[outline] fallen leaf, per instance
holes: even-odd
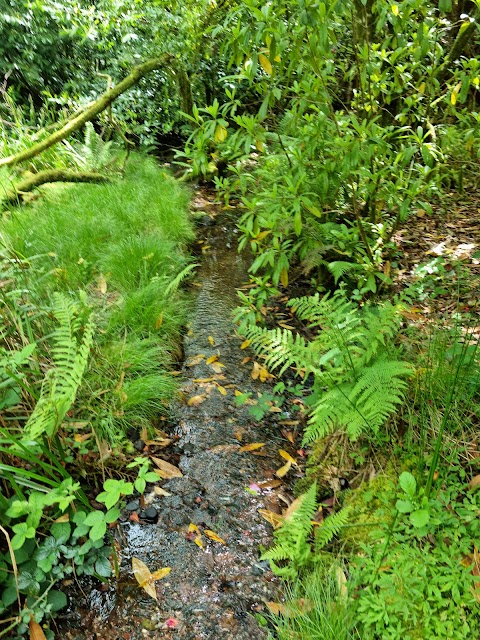
[[[97,284],[97,288],[99,292],[103,295],[105,295],[107,291],[107,282],[103,274],[98,275]]]
[[[160,469],[155,471],[164,478],[168,479],[178,477],[183,477],[183,475],[179,468],[171,464],[164,460],[152,456],[151,459],[157,466]]]
[[[223,387],[221,385],[217,385],[217,390],[222,394],[220,395],[226,396],[227,394],[227,390]]]
[[[132,559],[132,569],[135,577],[140,587],[144,589],[149,596],[158,601],[155,586],[155,581],[159,580],[169,574],[171,570],[169,567],[163,568],[156,571],[152,574],[146,564],[138,558],[134,557]]]
[[[282,515],[285,520],[289,519],[301,506],[305,498],[306,494],[302,494],[292,502],[288,508]]]
[[[239,448],[240,453],[241,452],[248,452],[253,451],[262,447],[265,446],[265,443],[251,443],[243,446]]]
[[[471,490],[480,486],[480,475],[475,475],[470,481],[468,486]]]
[[[42,628],[34,619],[32,615],[30,615],[29,629],[30,633],[30,640],[47,640]]]
[[[293,457],[286,451],[281,449],[280,451],[279,449],[279,455],[286,460],[291,462],[292,465],[298,466],[297,463]]]
[[[213,362],[210,366],[215,372],[216,373],[221,373],[223,367],[224,369],[225,365],[219,362]]]
[[[258,482],[259,487],[262,489],[269,489],[276,488],[282,485],[284,483],[280,480],[276,479],[271,480]]]
[[[205,536],[206,536],[211,540],[215,542],[218,542],[225,545],[227,543],[213,531],[205,528],[204,532]]]
[[[229,453],[238,452],[240,447],[236,444],[224,444],[222,445],[217,445],[208,450],[211,453]]]
[[[219,359],[219,356],[217,355],[213,355],[206,359],[206,364],[210,364],[209,365],[215,362]]]
[[[56,523],[60,523],[69,522],[69,517],[70,517],[68,513],[66,513],[53,521]]]
[[[282,525],[284,520],[283,516],[279,514],[269,510],[265,509],[258,509],[258,513],[261,517],[272,525],[275,530]]]
[[[274,376],[268,372],[268,371],[264,366],[259,364],[258,362],[254,362],[253,367],[251,374],[252,379],[255,380],[259,379],[261,382],[265,382],[269,379],[273,379]]]
[[[78,434],[78,433],[74,435],[74,441],[78,443],[82,443],[89,439],[92,435],[91,433],[83,434]]]
[[[245,349],[249,347],[252,341],[248,339],[243,341],[240,347],[241,350]]]
[[[198,354],[198,355],[191,358],[186,362],[186,366],[190,367],[194,366],[198,364],[205,358],[205,354]]]
[[[281,615],[286,616],[288,615],[286,605],[282,603],[272,602],[266,602],[265,604],[272,614],[277,615]]]
[[[186,404],[189,406],[197,406],[203,403],[206,399],[206,395],[204,394],[201,394],[190,397]]]
[[[140,519],[138,513],[135,511],[130,514],[129,519],[132,522],[140,523]]]
[[[283,477],[287,474],[291,467],[292,466],[292,462],[288,459],[287,463],[280,468],[275,472],[275,474],[278,478],[282,478]]]
[[[211,345],[213,346],[215,345],[215,341],[213,337],[212,336],[208,336],[208,340]]]

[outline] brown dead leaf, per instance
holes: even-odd
[[[215,542],[218,542],[225,545],[227,543],[213,531],[205,528],[204,532],[205,536],[206,536],[211,540]]]
[[[242,360],[240,364],[242,364],[242,365],[247,363],[252,359],[250,358],[252,357],[248,356],[246,357]]]
[[[289,460],[288,460],[285,465],[284,465],[278,469],[275,473],[275,475],[279,478],[281,478],[285,476],[291,468],[292,464],[293,463]]]
[[[199,354],[191,358],[186,362],[186,366],[191,367],[197,365],[205,358],[205,354]]]
[[[292,502],[286,511],[282,514],[284,519],[286,520],[288,519],[299,509],[303,502],[305,498],[305,494],[302,494]]]
[[[241,452],[250,452],[261,448],[266,445],[264,444],[266,443],[249,443],[239,448],[240,453]]]
[[[47,640],[42,628],[34,619],[31,614],[29,624],[30,640]]]
[[[470,480],[469,485],[468,484],[469,489],[474,489],[480,487],[480,475],[476,475]]]
[[[260,380],[260,382],[265,382],[270,379],[274,379],[274,376],[268,372],[268,370],[262,365],[257,362],[253,362],[253,368],[251,374],[251,378],[254,380]]]
[[[276,488],[282,485],[283,483],[281,480],[277,479],[272,479],[272,480],[257,482],[258,486],[262,489],[269,489]]]
[[[265,509],[258,509],[258,513],[261,517],[272,525],[275,530],[282,525],[284,521],[284,517],[279,514],[269,510]]]
[[[53,521],[56,523],[60,523],[69,522],[69,517],[70,517],[68,513],[66,513]]]
[[[190,397],[186,404],[189,406],[197,406],[203,403],[206,399],[206,394],[201,394]]]
[[[155,581],[161,579],[170,573],[171,569],[168,567],[157,570],[152,574],[146,564],[138,558],[134,557],[132,559],[132,568],[135,578],[139,584],[146,592],[149,595],[154,599],[158,601],[158,599],[155,587]]]
[[[155,471],[164,478],[168,479],[178,477],[183,477],[183,475],[179,468],[171,464],[164,460],[152,456],[151,459],[157,466],[159,469]]]
[[[270,612],[274,615],[282,615],[287,618],[288,614],[288,613],[286,605],[282,603],[272,602],[267,602],[265,603]]]
[[[145,444],[149,446],[160,447],[165,447],[171,444],[172,440],[168,438],[164,438],[164,439],[151,440],[147,440],[146,439]]]

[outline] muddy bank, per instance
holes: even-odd
[[[152,505],[158,513],[158,523],[123,521],[115,534],[120,548],[120,577],[107,590],[96,587],[85,593],[68,613],[62,630],[57,637],[71,640],[160,638],[248,640],[266,638],[266,633],[257,623],[255,612],[264,611],[264,602],[277,599],[278,584],[265,562],[259,560],[259,547],[271,544],[272,528],[257,512],[258,508],[278,509],[278,496],[268,487],[256,494],[247,488],[271,479],[279,465],[277,451],[282,446],[277,430],[255,423],[246,406],[238,407],[233,403],[235,390],[255,393],[268,391],[268,385],[251,379],[252,362],[244,362],[245,355],[231,319],[231,311],[237,303],[235,289],[246,280],[246,265],[237,252],[232,212],[225,214],[199,196],[196,200],[197,209],[205,209],[205,223],[200,232],[200,265],[195,280],[198,291],[195,309],[184,344],[185,355],[183,399],[176,408],[176,451],[180,456],[178,465],[184,476],[161,483],[168,496],[157,496]],[[171,573],[157,584],[158,604],[138,587],[132,575],[131,557],[142,559],[152,572],[162,567],[171,567]],[[254,442],[269,443],[257,451],[240,451],[241,446]],[[222,541],[217,541],[204,531],[214,532]]]

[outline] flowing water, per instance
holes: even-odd
[[[266,638],[267,634],[257,621],[255,613],[264,610],[264,602],[278,599],[278,585],[267,564],[259,559],[261,545],[268,546],[272,538],[272,528],[258,513],[259,508],[275,509],[279,497],[270,489],[258,490],[255,484],[270,480],[279,464],[277,449],[282,448],[275,430],[254,422],[246,406],[238,407],[234,405],[234,390],[256,393],[268,391],[268,385],[251,379],[252,361],[242,363],[246,355],[231,319],[231,313],[237,302],[236,290],[246,279],[246,264],[237,251],[233,218],[237,212],[220,213],[218,208],[202,200],[199,194],[196,204],[215,218],[200,234],[204,249],[195,279],[198,291],[189,329],[184,341],[185,356],[183,392],[184,401],[178,404],[175,448],[183,476],[161,483],[170,496],[157,496],[153,504],[158,513],[158,522],[151,524],[124,519],[117,532],[121,560],[119,580],[107,588],[85,587],[63,621],[63,629],[57,637],[75,640],[123,640],[178,638],[185,640],[250,640]],[[132,575],[131,562],[132,557],[142,560],[152,572],[162,567],[171,567],[170,575],[156,583],[158,603],[139,588]],[[262,441],[269,444],[255,452],[239,452],[240,445]],[[201,533],[202,548],[194,541],[198,534],[188,530],[193,523]],[[204,530],[215,532],[225,543],[211,540]],[[202,402],[188,406],[188,399],[196,396]],[[215,363],[206,360],[216,355]],[[253,483],[255,491],[247,490]]]

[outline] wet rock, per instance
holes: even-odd
[[[128,502],[126,506],[125,507],[126,510],[130,512],[138,511],[140,507],[139,501],[135,500]]]
[[[158,512],[156,508],[152,506],[148,508],[140,513],[140,519],[143,520],[148,523],[155,524],[158,520]]]
[[[134,443],[134,448],[138,451],[143,451],[145,447],[145,443],[143,440],[139,439]]]

